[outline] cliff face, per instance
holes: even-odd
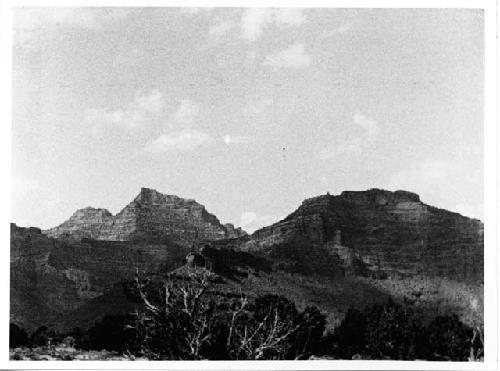
[[[60,240],[47,237],[38,228],[22,228],[11,224],[11,321],[29,329],[44,325],[56,328],[70,328],[80,325],[84,326],[88,324],[80,322],[87,320],[91,323],[98,317],[108,311],[113,313],[113,306],[120,310],[125,310],[126,301],[121,288],[115,289],[115,285],[123,282],[133,280],[137,268],[143,274],[165,273],[182,265],[188,249],[176,244],[138,242],[95,241],[91,240],[83,242]],[[111,292],[120,294],[104,308],[88,304],[108,298]],[[81,313],[81,307],[86,308],[85,313]]]
[[[239,228],[237,229],[231,224],[222,225],[218,219],[207,211],[204,206],[191,199],[185,199],[171,195],[165,195],[149,188],[142,188],[138,196],[115,216],[105,209],[86,208],[77,211],[65,222],[59,226],[43,232],[49,237],[79,240],[86,238],[98,240],[117,241],[148,240],[171,240],[189,245],[201,241],[208,241],[239,237],[246,233]]]
[[[458,214],[432,207],[421,202],[418,195],[403,191],[390,192],[376,189],[366,191],[354,192],[344,192],[339,196],[325,195],[305,200],[297,210],[281,221],[257,231],[240,247],[244,250],[253,251],[271,251],[284,244],[288,244],[300,238],[305,239],[312,245],[324,247],[325,251],[339,258],[348,268],[352,268],[352,262],[363,265],[367,273],[409,275],[420,274],[444,277],[466,281],[483,281],[483,225],[480,221],[464,217]]]
[[[318,292],[315,284],[305,292],[303,278],[307,276],[322,276],[320,282],[334,282],[336,286],[325,285],[323,295],[327,298],[336,296],[336,301],[324,307],[330,310],[343,301],[361,308],[367,304],[367,295],[373,298],[381,297],[379,287],[394,297],[411,296],[415,291],[423,292],[422,297],[437,299],[431,305],[446,307],[446,298],[452,295],[458,306],[467,304],[467,295],[471,288],[476,288],[478,301],[482,298],[483,262],[483,224],[479,221],[426,205],[415,194],[401,191],[391,192],[375,189],[362,192],[344,192],[338,196],[325,195],[305,200],[299,208],[284,219],[249,236],[230,225],[223,225],[199,203],[145,189],[115,217],[106,210],[89,208],[80,210],[59,227],[43,232],[36,228],[21,228],[11,224],[11,321],[31,330],[43,325],[67,330],[77,326],[84,328],[104,314],[133,311],[121,285],[135,278],[136,268],[145,275],[163,274],[182,266],[188,253],[188,261],[197,259],[232,282],[230,287],[254,291],[260,295],[260,285],[282,295],[282,286],[271,287],[275,277],[281,277],[288,288],[286,295],[296,295],[298,300],[317,300]],[[365,281],[366,289],[352,301],[344,299],[353,297],[352,289],[359,288],[359,280]],[[292,283],[284,281],[303,277]],[[206,246],[194,253],[198,245]],[[440,284],[444,279],[448,286]]]

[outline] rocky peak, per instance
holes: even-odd
[[[224,224],[224,226],[226,229],[228,234],[227,238],[231,239],[236,238],[243,237],[241,236],[245,236],[248,234],[240,227],[236,228],[233,224],[229,223]]]
[[[190,245],[200,241],[240,237],[244,232],[228,225],[222,225],[215,215],[208,212],[205,207],[192,199],[186,199],[173,195],[163,194],[153,189],[143,187],[134,199],[118,213],[114,216],[107,210],[88,207],[77,211],[65,222],[59,226],[44,232],[50,237],[68,237],[76,239],[87,238],[102,240],[114,240],[118,241],[137,240],[165,240],[174,241]]]

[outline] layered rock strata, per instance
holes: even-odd
[[[478,220],[468,218],[459,214],[436,208],[421,202],[418,195],[404,191],[393,192],[376,189],[356,192],[348,191],[336,196],[325,195],[305,200],[299,208],[283,220],[257,231],[241,244],[240,248],[249,251],[268,251],[284,244],[289,244],[298,239],[306,239],[311,245],[324,247],[338,254],[345,261],[351,261],[354,255],[373,270],[382,270],[399,274],[423,274],[463,280],[483,281],[483,223]]]
[[[204,206],[191,199],[185,199],[171,195],[165,195],[148,188],[142,188],[140,194],[127,206],[114,216],[108,211],[104,209],[85,208],[77,211],[66,221],[60,225],[43,232],[50,237],[77,240],[88,239],[112,241],[153,240],[171,240],[189,245],[201,241],[207,241],[241,237],[246,233],[230,224],[222,225],[217,217],[207,211]]]

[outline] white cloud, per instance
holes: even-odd
[[[151,120],[159,117],[163,110],[164,106],[164,101],[162,93],[157,90],[153,90],[148,93],[140,92],[136,93],[134,100],[129,106],[123,109],[112,110],[108,110],[100,108],[89,108],[84,113],[84,122],[89,126],[92,133],[97,134],[101,132],[107,126],[112,125],[126,129],[134,129],[142,126],[146,124]]]
[[[138,109],[154,113],[159,113],[163,110],[164,106],[164,102],[162,93],[157,90],[153,90],[148,94],[144,94],[136,93],[135,100]]]
[[[347,24],[345,25],[339,26],[339,27],[334,29],[328,30],[322,33],[320,37],[323,38],[328,38],[332,37],[336,35],[342,34],[350,30],[351,28],[351,26]]]
[[[180,14],[192,15],[196,15],[200,14],[209,13],[213,11],[218,8],[212,7],[184,7],[180,8]]]
[[[161,135],[146,146],[145,151],[153,153],[162,153],[174,151],[191,151],[208,144],[212,142],[212,138],[206,133],[195,130],[184,130],[178,132]]]
[[[272,24],[279,26],[287,26],[285,27],[298,26],[307,20],[302,9],[296,8],[291,9],[287,8],[286,9],[264,8],[248,8],[243,13],[241,21],[242,37],[248,41],[254,42],[262,35],[264,28]]]
[[[90,108],[85,111],[85,122],[91,124],[95,123],[116,124],[121,123],[125,117],[125,111],[122,110],[108,111],[104,109],[97,108]]]
[[[196,103],[191,100],[187,99],[183,99],[180,103],[179,107],[174,113],[171,118],[175,123],[186,124],[192,123],[198,115],[199,109]]]
[[[435,187],[442,187],[446,183],[445,181],[449,174],[449,170],[447,165],[445,162],[437,160],[429,160],[406,168],[394,174],[390,179],[388,183],[388,188],[392,190],[402,189],[404,190],[415,191],[419,190],[425,192]]]
[[[322,149],[317,153],[316,158],[320,160],[327,160],[335,158],[341,155],[345,155],[349,154],[354,155],[360,155],[364,150],[373,145],[377,137],[379,129],[377,121],[369,118],[361,114],[358,113],[353,116],[353,122],[364,131],[361,136],[356,138],[350,139],[336,145],[327,147]]]
[[[242,110],[243,114],[248,117],[251,117],[262,114],[264,112],[274,104],[274,98],[267,96],[262,97],[251,97],[245,105]]]
[[[249,138],[245,136],[234,136],[226,135],[223,137],[223,141],[226,145],[237,144],[244,144],[249,142]]]
[[[422,201],[428,204],[461,213],[463,215],[476,218],[483,220],[483,206],[482,202],[478,201],[476,186],[471,184],[465,184],[471,187],[470,193],[464,193],[464,184],[469,182],[459,168],[453,163],[435,159],[431,159],[408,165],[404,168],[394,173],[389,179],[385,188],[395,191],[399,189],[411,191],[420,195]]]
[[[127,16],[131,11],[126,8],[101,8],[79,7],[20,7],[14,9],[14,35],[13,39],[15,44],[28,48],[36,48],[41,46],[37,41],[41,30],[48,32],[50,36],[57,31],[58,27],[70,27],[84,29],[98,29],[105,25],[123,18]]]
[[[234,24],[232,21],[228,20],[221,20],[216,24],[212,25],[209,29],[209,35],[215,39],[218,40],[228,33],[233,28]]]
[[[375,138],[377,136],[378,132],[378,123],[374,120],[370,119],[365,116],[361,114],[358,113],[354,115],[353,119],[354,123],[355,123],[363,129],[364,129],[369,139]]]
[[[288,26],[298,26],[305,22],[306,18],[304,14],[303,9],[297,8],[282,8],[280,9],[275,9],[274,13],[275,19],[277,24],[280,24]]]
[[[263,27],[272,20],[272,13],[270,9],[262,8],[249,8],[243,13],[241,24],[243,37],[249,41],[253,41],[257,40],[260,36],[262,32]]]
[[[275,52],[267,56],[263,64],[271,67],[276,69],[279,68],[301,68],[310,65],[311,61],[311,56],[305,52],[303,44],[295,44],[283,50]]]
[[[192,151],[197,149],[202,146],[210,145],[214,142],[213,138],[207,133],[193,128],[194,124],[199,116],[199,106],[193,101],[189,99],[182,99],[178,107],[170,116],[166,121],[163,132],[160,136],[150,142],[144,149],[146,152],[155,153],[162,153],[178,151]]]
[[[278,221],[280,218],[275,216],[267,215],[260,215],[253,211],[249,211],[242,213],[240,218],[239,227],[252,234],[254,231],[263,227],[268,226]]]
[[[327,160],[335,158],[341,155],[354,154],[361,154],[363,147],[363,141],[358,138],[353,139],[335,146],[326,147],[322,149],[317,153],[316,158],[320,160]]]

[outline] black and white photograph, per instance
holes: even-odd
[[[260,367],[258,361],[296,361],[297,368],[375,367],[380,362],[405,361],[397,367],[461,367],[470,370],[493,369],[497,364],[495,200],[496,157],[495,106],[487,92],[486,20],[497,8],[478,5],[442,7],[340,7],[293,2],[263,5],[144,5],[11,6],[9,102],[8,165],[4,182],[10,182],[6,211],[9,227],[2,247],[5,273],[2,320],[8,341],[1,345],[9,367],[94,368],[96,363],[141,368],[170,361],[206,361],[189,366],[205,368],[208,361],[234,361],[231,367]],[[265,367],[279,369],[282,363],[274,362]]]

